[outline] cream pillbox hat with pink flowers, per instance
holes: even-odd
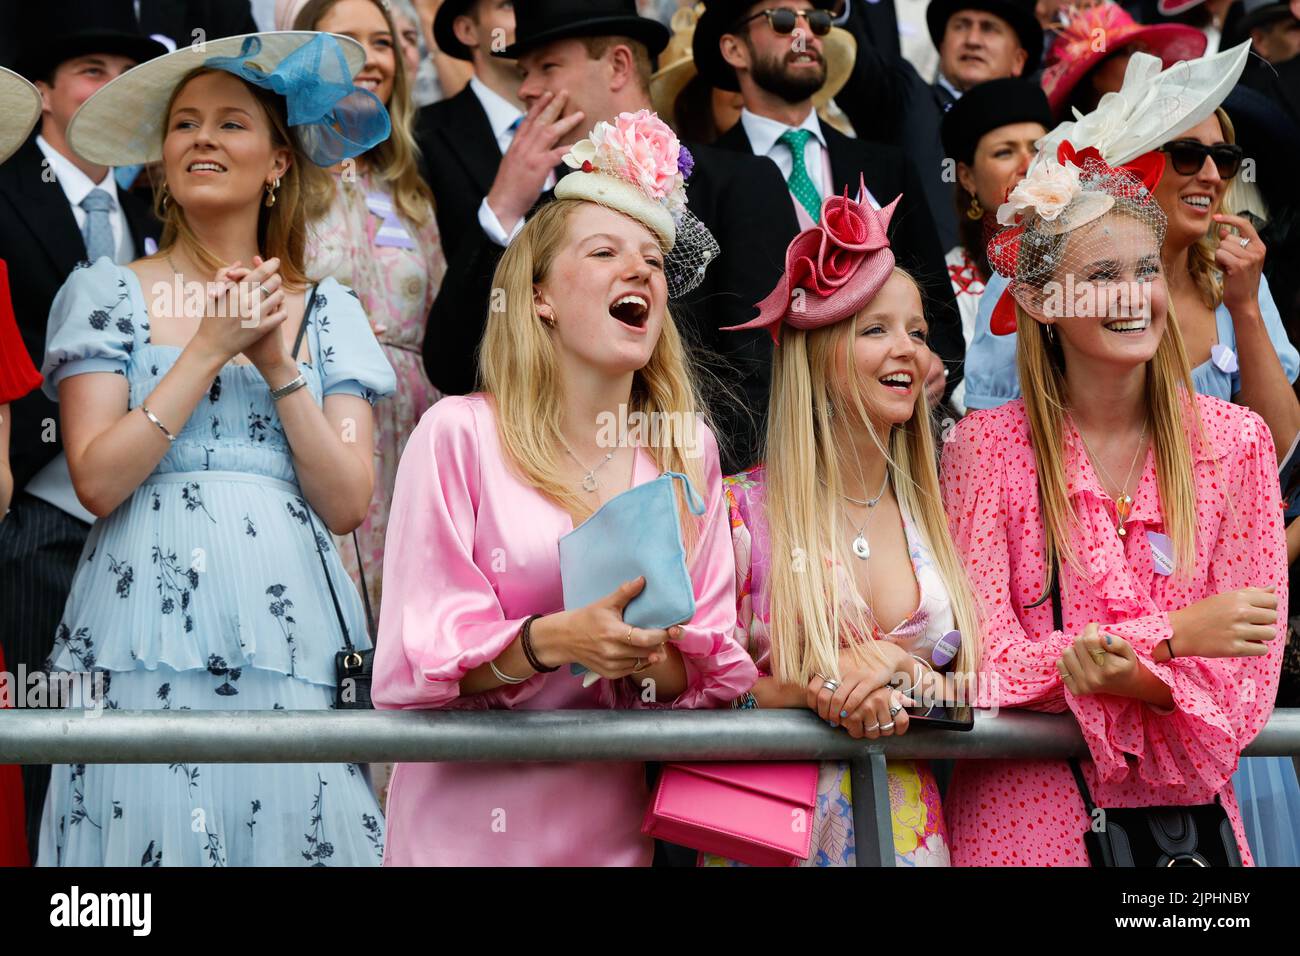
[[[703,278],[706,267],[721,251],[708,229],[688,211],[685,183],[695,167],[692,155],[678,140],[675,132],[654,113],[644,109],[637,112],[620,114],[613,122],[598,122],[587,138],[574,144],[562,160],[575,171],[565,176],[555,188],[555,198],[590,201],[617,210],[645,225],[658,237],[666,253],[665,269],[670,296],[675,298],[695,288]]]

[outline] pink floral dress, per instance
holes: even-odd
[[[422,414],[442,396],[427,379],[422,360],[422,345],[428,313],[447,268],[433,211],[420,227],[392,211],[392,197],[384,184],[373,184],[368,173],[356,173],[351,182],[337,172],[334,177],[338,193],[327,214],[312,225],[307,252],[307,273],[315,281],[330,275],[355,292],[397,377],[397,392],[375,405],[375,487],[369,514],[357,533],[374,612],[379,608],[385,536],[398,463],[406,442]],[[339,552],[351,577],[360,587],[355,548],[350,538],[339,541]]]
[[[770,618],[765,591],[771,560],[765,512],[765,469],[763,465],[725,480],[736,569],[738,621],[735,638],[753,657],[761,676],[770,676]],[[898,866],[949,866],[950,857],[938,786],[926,762],[889,760],[887,767],[896,860]],[[922,529],[904,512],[904,528],[921,596],[917,610],[884,637],[931,661],[933,649],[940,638],[954,627],[952,608]],[[821,762],[811,851],[807,866],[855,866],[851,787],[848,763],[840,761]],[[702,865],[739,866],[738,862],[705,854]],[[846,569],[841,569],[843,593],[856,594],[856,588]]]
[[[1044,534],[1029,427],[1022,400],[967,416],[944,448],[942,476],[946,509],[959,553],[963,555],[985,618],[978,692],[980,705],[1073,713],[1093,757],[1082,769],[1097,806],[1191,805],[1222,799],[1245,863],[1253,864],[1230,781],[1242,750],[1267,722],[1276,693],[1284,640],[1274,640],[1266,656],[1222,659],[1180,658],[1157,665],[1151,657],[1154,646],[1172,635],[1169,612],[1222,592],[1249,586],[1278,588],[1278,636],[1285,634],[1287,586],[1286,550],[1274,445],[1268,429],[1253,411],[1211,397],[1196,395],[1207,442],[1193,441],[1197,506],[1196,561],[1186,578],[1161,573],[1152,551],[1165,530],[1156,484],[1154,451],[1148,452],[1123,538],[1116,533],[1116,515],[1072,426],[1065,438],[1068,490],[1079,521],[1072,544],[1082,563],[1083,575],[1063,561],[1061,580],[1064,633],[1053,630],[1050,602],[1031,608],[1044,590]],[[944,801],[956,865],[1088,865],[1083,836],[1089,820],[1066,761],[959,761]],[[1090,621],[1129,641],[1146,667],[1170,688],[1175,705],[1168,712],[1135,699],[1106,695],[1076,696],[1064,686],[1054,663]]]

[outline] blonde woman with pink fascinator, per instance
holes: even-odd
[[[962,697],[964,676],[975,669],[978,632],[973,600],[949,536],[938,485],[934,432],[923,384],[931,353],[926,344],[928,328],[916,282],[896,265],[885,233],[898,199],[880,211],[844,196],[824,201],[819,225],[798,234],[787,250],[785,275],[746,328],[767,328],[776,342],[764,464],[725,480],[737,572],[737,638],[747,647],[762,676],[738,706],[808,708],[855,738],[876,739],[907,733],[912,716]],[[900,866],[948,865],[950,852],[935,778],[924,762],[890,760],[888,768],[895,860]],[[808,866],[852,866],[856,858],[847,764],[829,761],[820,766]],[[708,864],[727,864],[721,857],[705,857]]]

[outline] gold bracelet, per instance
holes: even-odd
[[[169,442],[174,443],[177,439],[176,435],[170,432],[148,407],[142,403],[140,407],[149,420],[165,435]]]

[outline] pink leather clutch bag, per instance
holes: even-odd
[[[642,825],[643,834],[756,866],[794,866],[809,857],[819,764],[815,763],[694,763],[665,765]]]

